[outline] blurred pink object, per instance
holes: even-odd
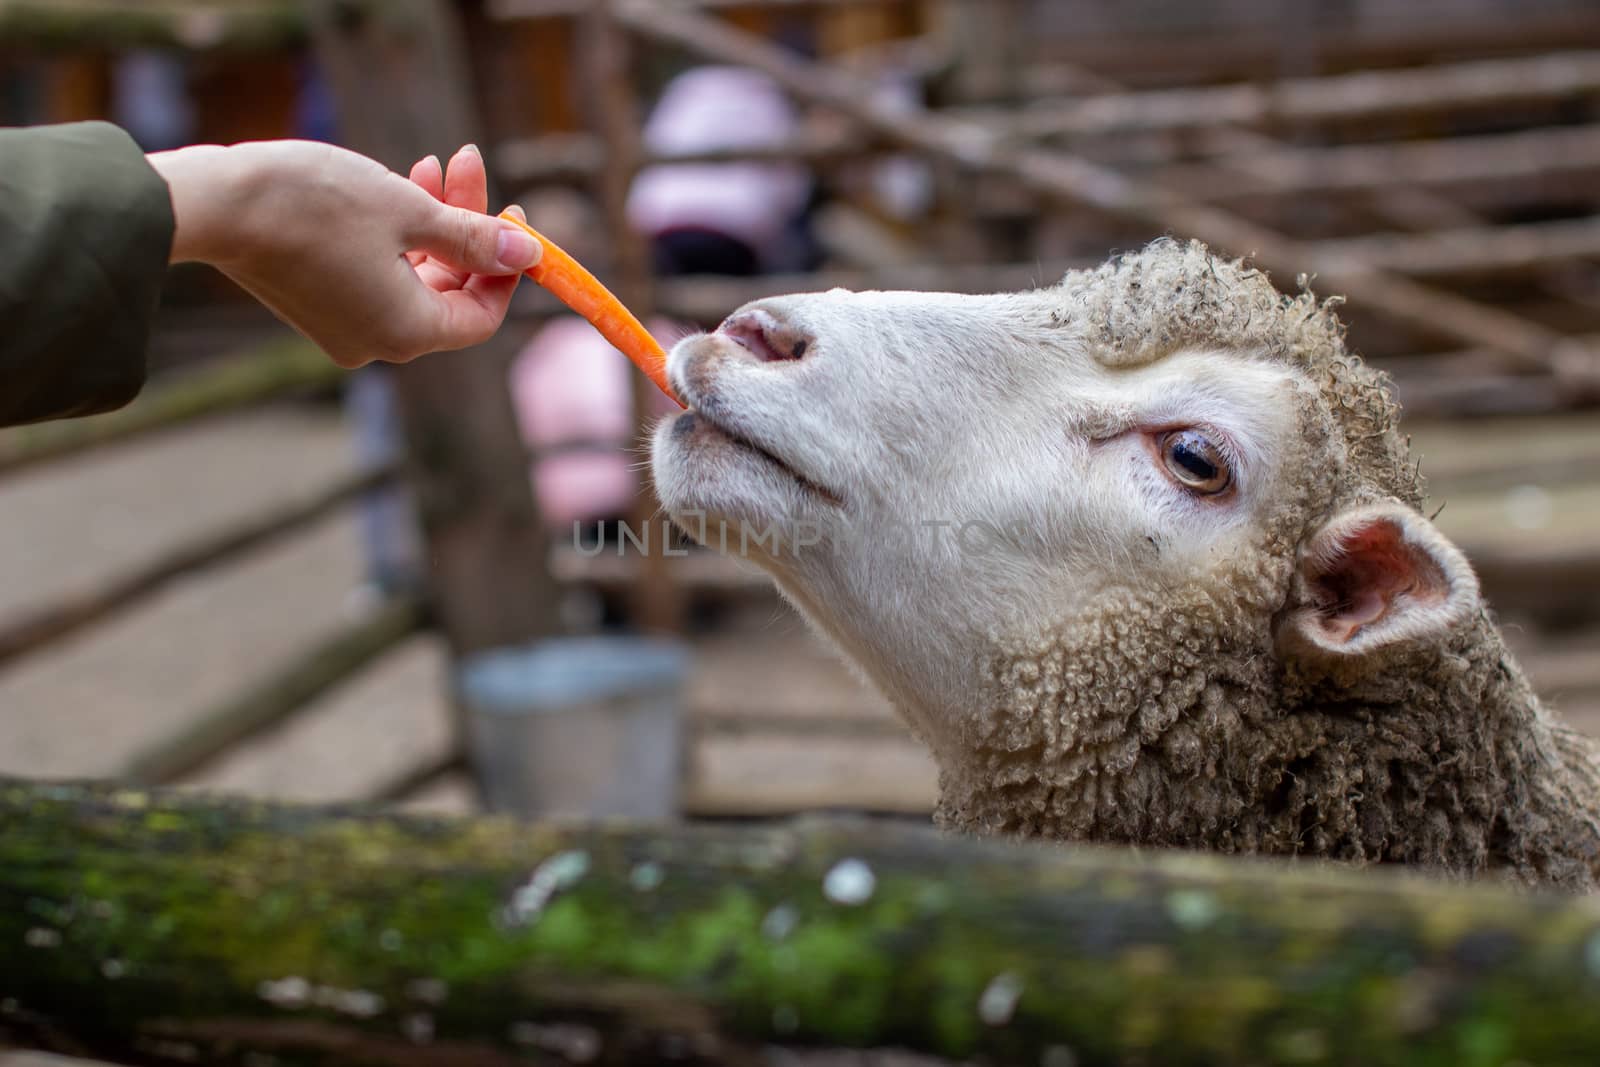
[[[630,366],[624,356],[604,340],[586,321],[574,316],[561,316],[552,320],[532,338],[517,357],[510,372],[511,393],[523,440],[535,451],[571,448],[567,453],[536,461],[533,472],[537,502],[546,521],[557,528],[570,528],[571,523],[620,517],[629,510],[639,489],[640,474],[634,469],[644,458],[631,426]],[[665,346],[691,331],[663,318],[653,318],[646,325]],[[670,400],[652,388],[650,395],[661,415],[679,410]]]
[[[627,208],[631,224],[644,235],[655,236],[677,229],[705,229],[743,241],[764,265],[769,263],[785,236],[785,228],[807,202],[811,180],[803,166],[782,163],[734,162],[695,164],[660,164],[644,168],[631,185]],[[777,144],[789,138],[798,126],[795,109],[772,80],[760,72],[739,67],[707,66],[690,69],[669,82],[646,123],[643,135],[645,146],[656,152],[689,152],[738,147],[745,148]]]

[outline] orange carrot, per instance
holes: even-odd
[[[565,251],[512,214],[503,212],[499,217],[519,225],[543,245],[543,257],[526,274],[593,325],[605,339],[621,351],[664,393],[682,406],[666,381],[666,352],[629,310],[587,270]]]

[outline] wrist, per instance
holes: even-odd
[[[199,261],[220,267],[241,254],[251,238],[248,223],[250,169],[237,149],[208,144],[149,154],[146,159],[168,184],[176,224],[170,258],[171,263]]]

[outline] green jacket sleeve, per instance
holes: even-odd
[[[0,132],[0,425],[95,413],[127,403],[144,382],[146,344],[171,249],[174,221],[168,188],[127,133],[110,124],[94,122]]]

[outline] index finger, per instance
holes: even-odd
[[[479,213],[486,213],[488,206],[486,166],[477,147],[469,144],[460,149],[451,159],[445,173],[443,198],[445,203]]]

